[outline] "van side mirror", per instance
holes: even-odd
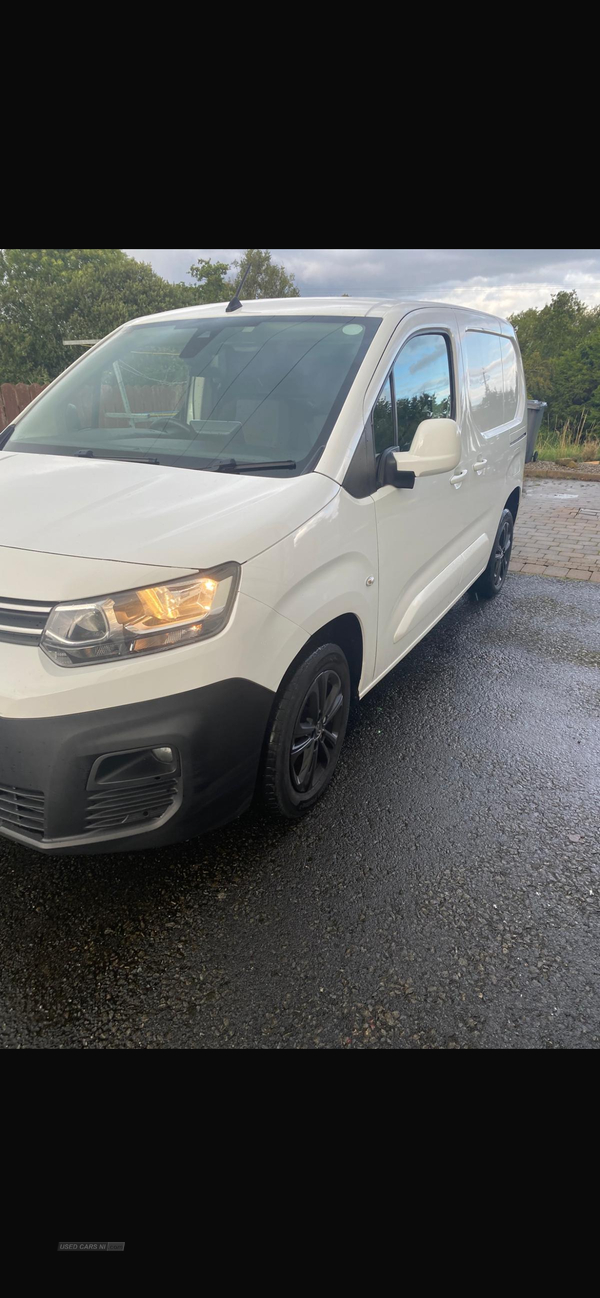
[[[413,473],[417,478],[451,471],[457,467],[461,457],[461,447],[460,434],[456,421],[450,418],[434,418],[424,420],[418,425],[409,452],[392,452],[397,470],[400,474]]]
[[[385,486],[390,485],[395,487],[413,489],[415,482],[415,471],[404,471],[398,468],[396,461],[397,453],[392,449],[388,449],[382,456],[382,460],[378,472],[378,485]]]

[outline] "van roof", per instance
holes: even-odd
[[[241,299],[243,312],[245,308],[254,315],[263,314],[337,315],[383,317],[393,313],[399,319],[409,311],[437,306],[448,307],[458,312],[487,317],[497,322],[502,317],[476,309],[467,308],[451,303],[405,298],[392,299],[332,296],[265,299]],[[175,319],[183,319],[203,314],[218,316],[226,314],[227,302],[208,304],[201,304],[137,318],[136,322],[155,319],[159,316]],[[236,311],[237,319],[241,318]]]

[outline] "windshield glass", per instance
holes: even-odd
[[[203,469],[236,468],[259,472],[261,464],[286,477],[315,466],[380,320],[344,317],[252,316],[168,320],[127,327],[88,356],[25,414],[12,432],[7,450],[131,459]],[[274,467],[283,460],[287,467]]]

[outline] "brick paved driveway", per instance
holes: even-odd
[[[600,585],[600,482],[549,479],[536,481],[527,477],[516,526],[510,572],[590,581]]]

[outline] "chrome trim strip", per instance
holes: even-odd
[[[509,334],[503,334],[500,330],[474,325],[466,325],[464,332],[477,332],[487,334],[492,336],[512,338],[513,336]]]
[[[15,636],[26,635],[35,636],[41,639],[42,633],[42,629],[38,628],[32,629],[32,628],[12,626],[7,626],[0,624],[0,633],[9,634]]]
[[[12,612],[19,612],[28,613],[34,616],[45,614],[49,614],[53,606],[37,605],[26,605],[10,603],[0,598],[0,611],[5,610]]]

